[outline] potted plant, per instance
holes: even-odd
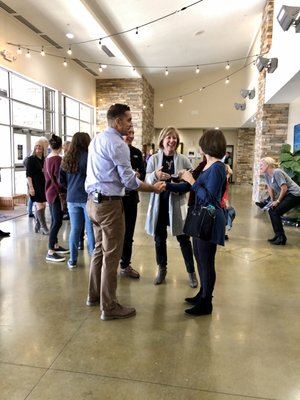
[[[279,155],[280,167],[297,183],[300,187],[300,150],[295,151],[297,152],[292,153],[291,150],[291,145],[289,144],[285,144],[281,147]]]
[[[295,182],[300,186],[300,150],[298,150],[293,153],[291,151],[291,144],[283,144],[280,150],[279,156],[280,166],[293,180]],[[300,206],[292,210],[288,215],[294,218],[291,219],[296,219],[295,225],[299,227],[300,213]]]

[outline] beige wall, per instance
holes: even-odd
[[[71,61],[67,68],[62,65],[63,59],[47,56],[43,57],[38,53],[32,53],[32,56],[29,60],[25,55],[25,50],[22,55],[17,54],[17,48],[7,44],[7,42],[36,45],[38,50],[42,48],[38,46],[46,45],[47,42],[41,39],[29,29],[25,27],[5,12],[0,11],[0,51],[5,49],[12,53],[18,60],[11,62],[5,60],[0,55],[0,64],[6,68],[21,74],[37,82],[62,92],[83,102],[94,106],[96,93],[95,86],[95,78]],[[52,54],[58,54],[63,57],[64,55],[63,50],[58,51],[49,47],[46,51]]]
[[[182,84],[173,84],[156,90],[154,104],[154,124],[156,128],[170,125],[174,125],[180,128],[187,128],[206,127],[213,128],[217,126],[224,128],[232,128],[239,127],[244,123],[243,111],[237,111],[234,107],[235,102],[242,103],[243,101],[240,95],[240,89],[245,88],[247,75],[245,69],[230,78],[230,83],[225,85],[226,72],[225,68],[210,74],[200,73],[198,77],[186,81]],[[178,100],[181,94],[187,93],[223,77],[222,81],[200,92],[184,97],[181,104]],[[176,99],[165,103],[163,108],[160,107],[160,100],[176,96]],[[239,68],[233,65],[230,70],[231,73]]]

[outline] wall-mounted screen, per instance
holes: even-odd
[[[300,124],[298,124],[294,126],[294,152],[300,150]]]

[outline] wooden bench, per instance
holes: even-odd
[[[27,202],[28,198],[27,194],[15,194],[15,195],[8,197],[0,197],[0,209],[7,210],[13,210],[15,205],[23,205],[27,206]]]

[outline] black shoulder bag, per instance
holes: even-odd
[[[189,207],[183,230],[186,235],[201,239],[205,241],[209,241],[211,240],[216,217],[216,209],[214,205],[210,203],[206,206],[196,201],[194,205]],[[210,194],[205,187],[206,194],[212,198],[211,194]]]

